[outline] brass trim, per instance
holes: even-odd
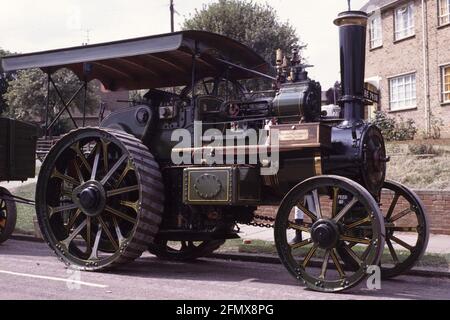
[[[316,152],[314,155],[314,166],[315,174],[318,175],[323,175],[322,165],[321,154],[320,152]]]

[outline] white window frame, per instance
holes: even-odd
[[[370,45],[370,49],[381,47],[383,43],[382,26],[382,22],[381,15],[375,15],[370,18],[369,31]]]
[[[417,103],[416,80],[416,72],[412,72],[414,73],[410,73],[392,77],[388,78],[389,86],[389,105],[391,111],[398,111],[416,108]]]
[[[438,22],[439,26],[443,25],[450,24],[450,0],[438,0]],[[444,4],[446,7],[446,8],[442,5]]]
[[[450,103],[450,73],[447,76],[446,74],[446,70],[449,70],[450,71],[450,65],[446,65],[441,67],[441,71],[442,77],[441,79],[442,83],[442,102],[445,103]],[[448,89],[449,90],[446,90],[446,86],[449,86]]]
[[[395,41],[401,40],[409,37],[415,34],[414,8],[413,2],[408,2],[408,3],[395,9],[394,12],[394,37]]]

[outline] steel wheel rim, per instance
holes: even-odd
[[[406,187],[398,183],[391,181],[386,181],[383,186],[383,190],[388,190],[394,193],[388,207],[382,208],[383,215],[386,229],[386,248],[393,263],[393,266],[384,259],[381,262],[382,278],[390,278],[398,276],[411,269],[417,261],[421,259],[427,248],[429,237],[429,226],[427,216],[423,205],[418,196],[412,191]],[[414,244],[409,243],[401,239],[396,232],[406,233],[417,237]],[[396,251],[394,245],[403,249],[401,253],[410,252],[405,259],[399,260],[404,255]],[[404,219],[410,218],[415,215],[415,221],[411,222],[407,221],[408,226],[400,226],[396,223],[405,224]],[[400,204],[403,198],[403,205],[405,201],[409,204],[409,208],[404,208]],[[383,199],[383,193],[381,193],[381,199]],[[415,222],[417,226],[412,226]],[[404,210],[398,210],[399,207]]]
[[[140,177],[134,166],[129,153],[122,143],[112,135],[102,131],[87,130],[75,137],[64,137],[62,142],[46,159],[40,172],[37,193],[37,211],[41,228],[49,243],[54,249],[61,259],[69,261],[77,267],[81,266],[85,269],[95,269],[108,266],[118,259],[126,249],[129,242],[135,232],[140,218],[139,211],[142,195]],[[74,198],[74,189],[84,186],[90,181],[94,181],[103,186],[104,199],[105,203],[100,213],[94,212],[87,213],[86,205],[80,205]],[[96,143],[90,151],[89,155],[85,156],[81,149],[90,142]],[[114,253],[109,250],[102,250],[101,241],[108,241],[114,248]],[[124,208],[118,211],[112,205],[120,201]],[[67,206],[54,206],[57,201],[70,202]],[[68,229],[65,235],[63,227]],[[57,170],[47,170],[53,167]],[[135,215],[130,214],[134,211]]]
[[[384,243],[384,229],[381,214],[375,201],[365,189],[351,180],[339,177],[328,176],[326,177],[318,177],[309,179],[299,185],[286,196],[282,203],[278,212],[275,224],[275,241],[280,258],[287,269],[294,277],[313,290],[325,292],[337,292],[354,286],[365,279],[368,265],[377,265],[381,256]],[[292,208],[297,205],[299,199],[310,193],[315,198],[313,191],[324,188],[329,188],[349,191],[357,200],[356,204],[361,203],[368,212],[367,217],[361,217],[350,223],[345,222],[346,213],[341,210],[335,212],[335,216],[330,220],[335,219],[338,224],[338,240],[329,248],[322,248],[322,244],[314,240],[312,236],[297,244],[289,244],[287,230],[296,229],[306,233],[314,232],[314,225],[304,224],[299,226],[289,219]],[[352,257],[356,255],[359,259],[359,269],[354,271],[344,270],[344,262],[340,257],[337,249],[340,244],[350,251]],[[357,238],[348,233],[350,229],[358,228],[370,226],[371,237]],[[353,250],[352,241],[362,241],[367,242],[362,257]],[[323,252],[323,256],[318,265],[319,269],[311,272],[311,262],[320,248]],[[293,250],[308,246],[307,251],[299,256],[293,254]],[[336,277],[329,278],[330,264],[334,267]],[[336,200],[340,192],[330,191]],[[315,216],[303,207],[306,216]],[[316,223],[321,219],[309,217]],[[347,212],[352,212],[350,207]]]

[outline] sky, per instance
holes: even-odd
[[[87,42],[90,44],[170,32],[169,0],[16,0],[2,6],[2,19],[0,19],[0,47],[9,51],[24,53],[80,45]],[[309,69],[310,77],[321,83],[323,89],[330,88],[339,77],[338,29],[332,22],[339,12],[347,9],[347,0],[318,0],[314,1],[304,0],[254,0],[255,2],[268,3],[276,10],[281,21],[288,21],[295,27],[302,42],[308,45],[303,55],[309,63],[315,66]],[[174,0],[176,12],[175,27],[178,31],[184,19],[206,4],[214,2],[216,0]],[[352,0],[352,9],[360,9],[368,0]]]

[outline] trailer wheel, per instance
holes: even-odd
[[[6,188],[0,187],[0,243],[6,242],[11,235],[15,229],[17,216],[17,211],[15,202],[11,200],[11,194]],[[6,195],[6,199],[2,198]]]
[[[36,211],[40,227],[45,240],[63,262],[78,269],[87,270],[99,270],[118,266],[131,261],[140,256],[152,242],[159,229],[163,210],[164,190],[159,166],[147,148],[135,137],[124,132],[112,129],[82,128],[71,132],[58,141],[48,154],[41,168],[37,184],[36,199]]]
[[[337,176],[318,176],[306,180],[293,188],[282,201],[277,214],[275,224],[275,243],[280,258],[283,264],[294,277],[311,289],[324,292],[336,292],[358,285],[367,275],[369,267],[378,265],[383,251],[385,239],[385,229],[382,215],[377,203],[367,190],[357,183],[349,179]],[[358,270],[345,270],[343,261],[338,252],[338,248],[345,250],[358,266]],[[306,195],[311,195],[315,204],[316,214],[305,208],[304,200]],[[295,206],[305,213],[305,217],[302,223],[296,223],[294,218]],[[303,241],[294,243],[289,240],[294,237],[296,229],[304,233]]]

